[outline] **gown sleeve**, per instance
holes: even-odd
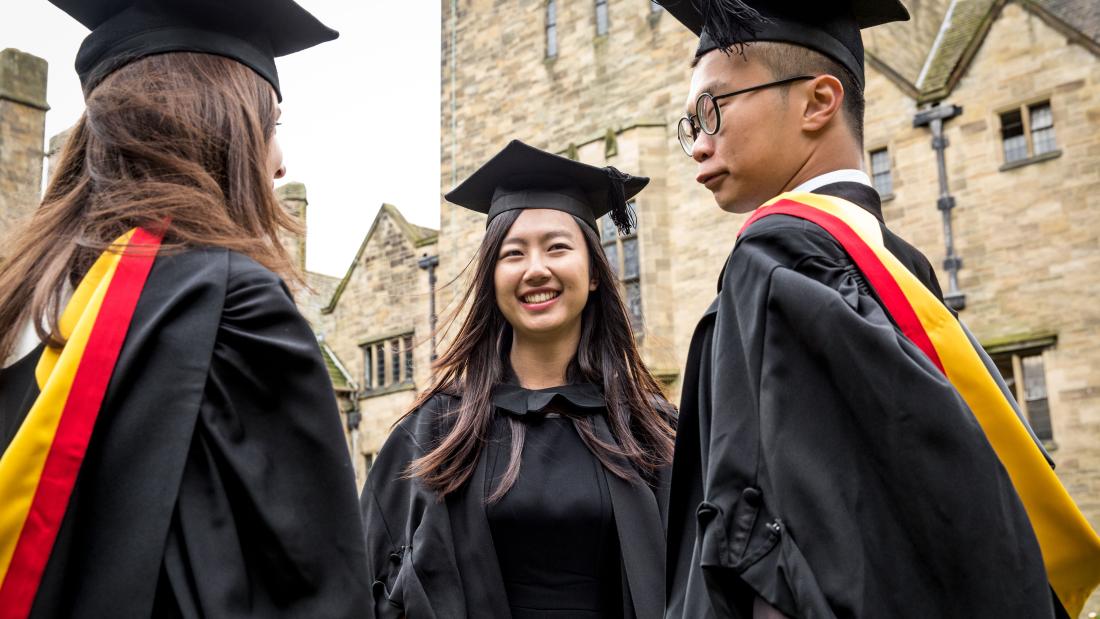
[[[250,260],[231,253],[227,292],[205,389],[168,536],[157,595],[157,609],[175,608],[179,615],[190,617],[360,617],[369,595],[354,477],[331,384],[312,333],[279,278]]]
[[[775,215],[753,225],[741,239],[725,270],[710,356],[711,403],[703,447],[710,455],[703,468],[704,501],[699,505],[695,559],[701,567],[712,606],[723,616],[742,616],[745,599],[731,599],[731,592],[759,596],[787,616],[1047,616],[1051,601],[1038,545],[1018,495],[973,414],[948,380],[893,324],[858,270],[832,238],[811,223]]]
[[[366,617],[380,619],[465,617],[466,613],[464,590],[456,558],[448,501],[442,501],[419,481],[405,476],[410,462],[425,454],[436,434],[434,424],[445,398],[436,395],[393,429],[373,463],[364,486],[360,502],[367,552],[370,599],[366,606]]]

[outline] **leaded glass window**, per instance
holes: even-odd
[[[556,0],[548,0],[546,7],[546,58],[552,58],[556,57],[558,53],[557,34],[557,4]]]
[[[624,300],[631,318],[632,327],[638,335],[643,327],[643,317],[640,254],[640,243],[636,231],[632,231],[629,235],[619,236],[615,225],[608,214],[600,219],[600,230],[601,244],[608,261],[623,287]],[[636,212],[635,206],[632,201],[627,207]]]
[[[1052,111],[1049,103],[1043,103],[1030,107],[1030,125],[1034,155],[1039,155],[1057,150]]]
[[[595,0],[596,18],[596,34],[599,36],[605,35],[609,32],[608,0]]]
[[[1027,139],[1024,130],[1022,116],[1020,110],[1013,110],[1001,115],[1001,128],[1005,163],[1009,163],[1027,158]]]
[[[870,152],[870,163],[872,182],[874,187],[880,196],[887,196],[893,194],[892,170],[891,170],[889,153],[886,147]]]

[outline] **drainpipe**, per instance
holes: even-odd
[[[457,120],[456,116],[457,108],[457,81],[456,77],[457,69],[457,23],[458,19],[457,6],[458,0],[451,0],[451,14],[450,18],[451,30],[450,60],[451,88],[450,114],[451,128],[451,188],[457,184]]]
[[[431,339],[431,361],[433,362],[437,359],[436,348],[436,335],[437,325],[436,302],[436,296],[435,292],[437,280],[435,270],[439,264],[439,255],[431,256],[424,255],[418,262],[418,266],[428,272],[429,290],[429,316]]]
[[[951,211],[956,207],[955,198],[949,193],[945,156],[945,150],[950,143],[943,133],[943,123],[962,114],[963,108],[957,105],[937,105],[918,112],[913,118],[913,127],[928,127],[932,134],[932,147],[936,152],[939,186],[939,196],[937,200],[937,207],[941,214],[943,225],[946,255],[943,265],[948,274],[948,289],[943,298],[947,306],[956,311],[962,311],[966,306],[966,295],[959,290],[958,279],[958,272],[962,267],[962,259],[955,252]]]

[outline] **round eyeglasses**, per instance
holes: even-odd
[[[721,129],[721,114],[719,100],[763,89],[784,85],[803,80],[812,79],[817,76],[801,75],[754,86],[717,96],[705,92],[699,95],[696,101],[696,114],[682,117],[677,126],[677,133],[680,144],[687,156],[691,157],[694,143],[700,134],[714,135]]]

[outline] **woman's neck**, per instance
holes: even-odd
[[[566,336],[542,338],[523,337],[520,333],[514,333],[510,356],[512,368],[522,387],[529,389],[540,389],[558,386],[565,384],[568,366],[576,354],[580,339],[580,324]]]

